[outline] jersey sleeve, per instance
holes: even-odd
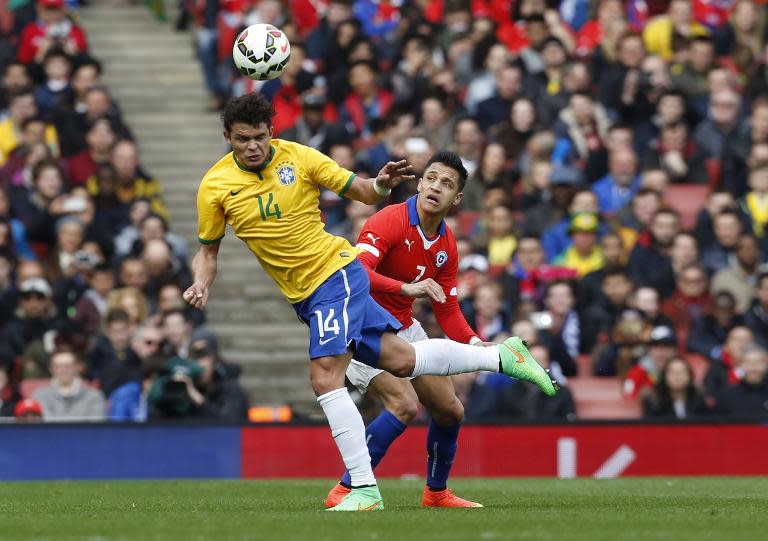
[[[402,282],[384,275],[375,271],[377,267],[386,256],[391,246],[396,245],[397,232],[401,230],[391,217],[391,213],[385,209],[373,215],[364,225],[359,235],[356,246],[360,251],[358,258],[365,267],[368,273],[372,293],[399,295]]]
[[[447,262],[437,274],[435,280],[442,288],[446,296],[445,303],[432,302],[433,310],[438,323],[445,334],[452,340],[463,343],[474,342],[473,338],[480,339],[467,322],[460,308],[458,301],[457,281],[458,265],[458,255],[455,241],[451,236],[449,254]]]
[[[226,224],[224,210],[205,180],[200,185],[197,196],[198,218],[198,239],[201,244],[211,244],[219,241],[224,237]]]
[[[316,183],[325,187],[341,196],[343,196],[349,188],[356,175],[356,174],[340,166],[329,157],[315,149],[307,147],[306,162],[310,179]]]

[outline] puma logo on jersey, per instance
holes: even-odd
[[[376,237],[371,233],[370,232],[366,234],[366,237],[371,239],[372,242],[375,246],[377,239],[378,241],[380,237]]]
[[[414,241],[408,239],[404,239],[406,240],[404,241],[408,248],[409,253],[411,250],[411,246],[413,245]]]

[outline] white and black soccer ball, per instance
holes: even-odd
[[[233,47],[233,59],[236,66],[242,74],[252,79],[261,81],[275,79],[281,75],[289,62],[291,49],[289,41],[285,34],[278,28],[269,24],[255,24],[244,29],[236,38]]]

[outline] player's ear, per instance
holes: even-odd
[[[231,147],[231,138],[229,133],[225,128],[223,131],[223,135],[228,145],[229,144]]]
[[[463,197],[463,192],[458,192],[454,199],[453,206],[458,206],[460,203]]]

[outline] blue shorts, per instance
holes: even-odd
[[[371,366],[375,366],[379,358],[381,337],[384,332],[397,332],[401,327],[399,321],[377,303],[370,295],[370,285],[366,269],[357,259],[345,267],[335,272],[306,299],[293,305],[299,319],[309,326],[310,332],[309,359],[347,354],[350,349],[354,352],[355,359]]]

